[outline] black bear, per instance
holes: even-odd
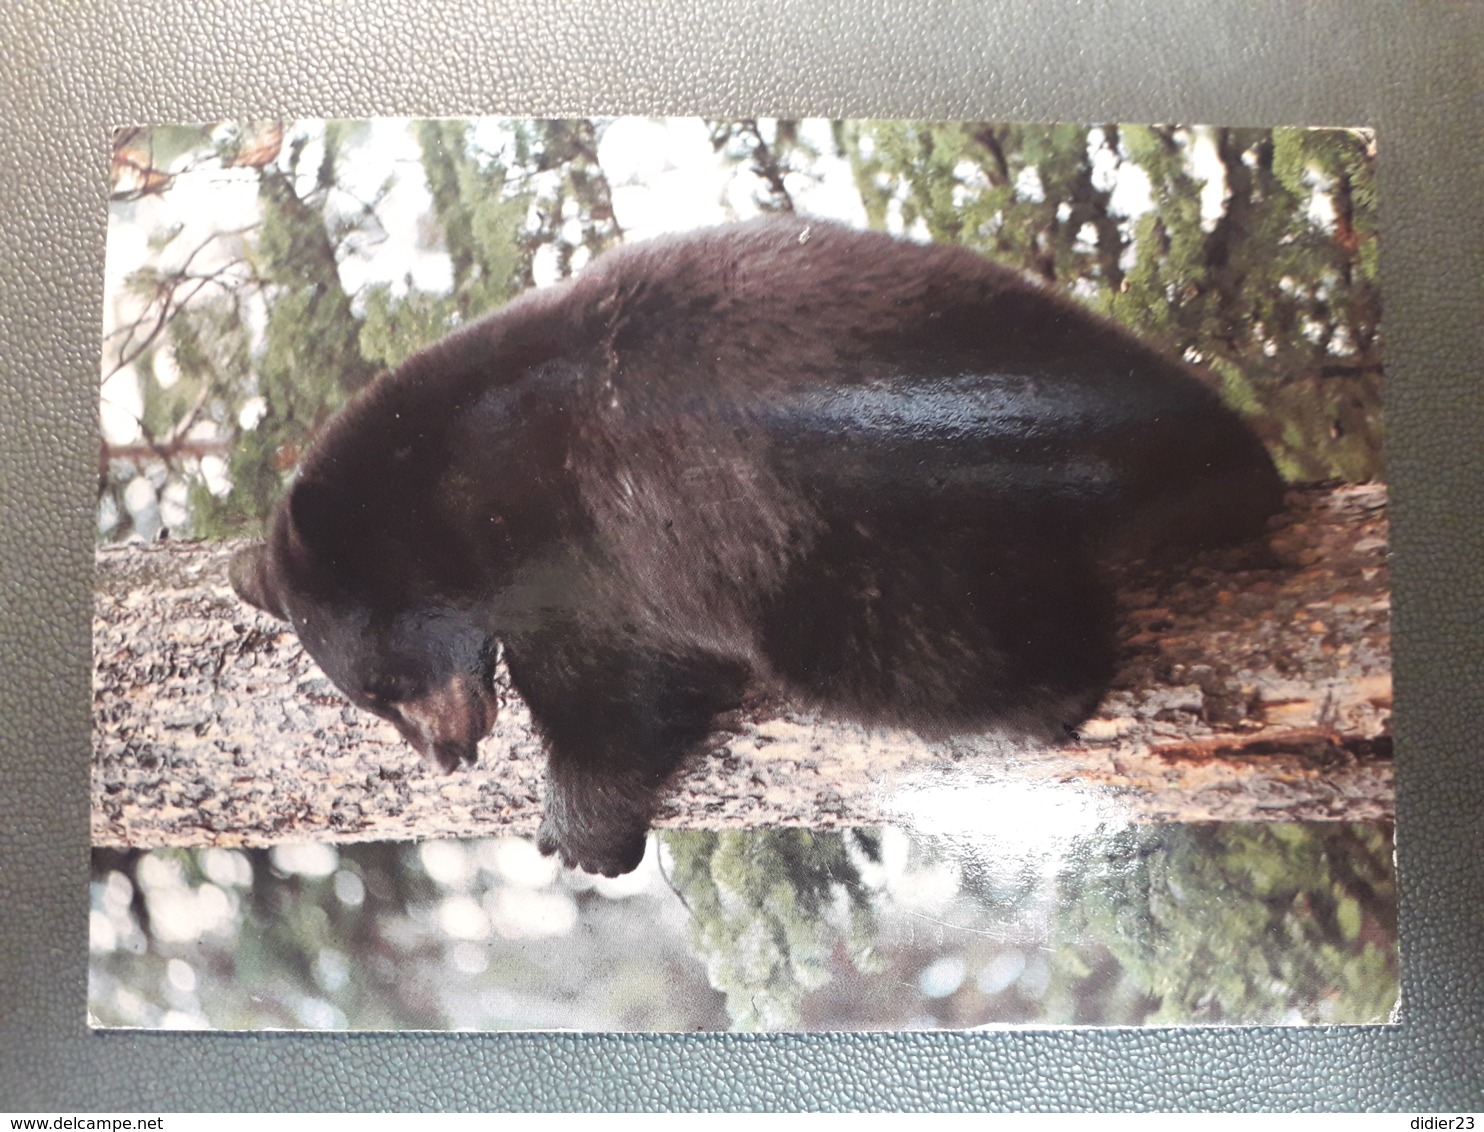
[[[603,255],[572,281],[527,294],[384,374],[323,430],[273,517],[268,540],[233,559],[232,583],[245,600],[292,622],[306,650],[352,702],[390,720],[419,752],[446,772],[473,762],[498,710],[491,680],[500,649],[549,751],[548,795],[539,845],[571,865],[614,876],[637,866],[659,792],[680,761],[751,688],[843,720],[904,726],[928,737],[992,730],[1060,741],[1095,708],[1114,667],[1114,615],[1108,561],[1254,539],[1281,504],[1281,483],[1263,446],[1199,379],[1094,314],[965,249],[917,244],[814,220],[778,217],[654,240]]]

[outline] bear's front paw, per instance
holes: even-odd
[[[633,871],[640,864],[646,851],[647,837],[645,830],[586,830],[575,836],[573,831],[560,829],[549,816],[542,822],[537,841],[538,848],[544,855],[557,855],[566,866],[609,877],[614,877]]]

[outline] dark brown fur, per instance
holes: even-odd
[[[549,747],[550,786],[540,845],[572,864],[614,875],[637,865],[658,792],[679,762],[749,687],[763,687],[810,710],[935,736],[995,729],[1057,741],[1094,709],[1113,667],[1113,608],[1105,564],[1111,558],[1254,539],[1282,498],[1273,465],[1251,432],[1195,377],[1081,307],[963,249],[918,245],[790,217],[655,240],[603,256],[575,281],[528,295],[412,358],[376,383],[324,430],[275,517],[268,543],[235,561],[232,579],[243,597],[292,621],[310,653],[353,701],[392,720],[413,745],[446,771],[472,761],[496,714],[491,678],[499,645]]]

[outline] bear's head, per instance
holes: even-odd
[[[446,773],[477,760],[477,743],[493,728],[499,709],[493,681],[500,645],[481,625],[473,603],[458,600],[449,587],[439,585],[438,547],[415,531],[387,532],[350,494],[319,480],[299,481],[277,509],[267,541],[240,549],[231,560],[230,581],[240,598],[292,624],[303,646],[329,679],[357,706],[388,720],[429,763]],[[408,578],[424,580],[413,590]]]

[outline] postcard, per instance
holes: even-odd
[[[246,121],[129,127],[114,135],[99,413],[89,1017],[92,1026],[240,1030],[881,1031],[1049,1026],[1378,1024],[1396,1020],[1399,996],[1376,142],[1369,129],[784,119]]]

